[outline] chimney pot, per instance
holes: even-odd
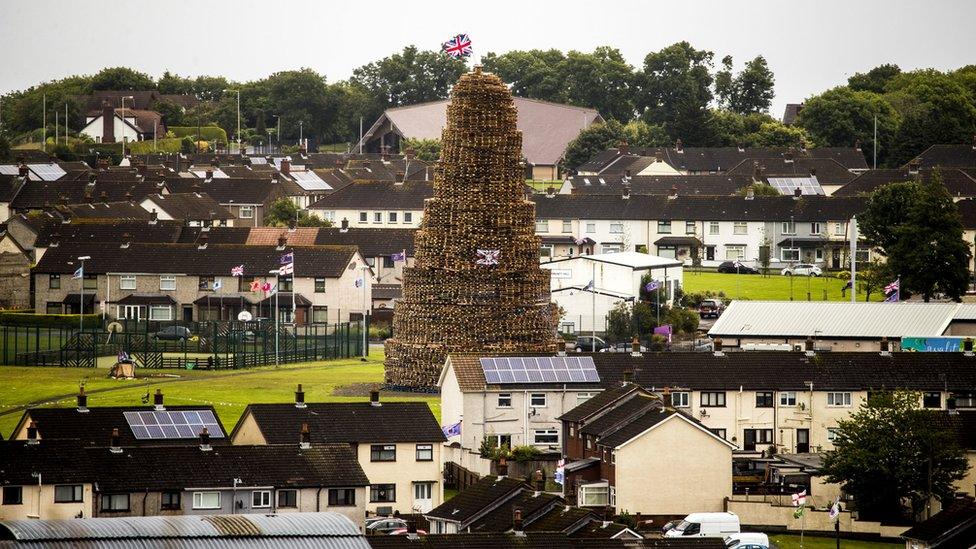
[[[23,178],[27,178],[29,174],[29,169],[27,165],[23,163],[21,163],[18,168],[18,173],[19,177]]]
[[[153,208],[150,213],[150,217],[149,222],[150,225],[154,225],[158,223],[158,214],[155,208]]]
[[[112,431],[110,441],[110,453],[121,453],[122,451],[119,440],[120,440],[119,428],[113,428]]]
[[[498,462],[497,468],[498,474],[498,478],[503,478],[507,476],[508,470],[507,460],[505,456],[500,456]]]
[[[165,409],[163,402],[163,394],[161,389],[157,388],[154,397],[154,406],[155,410],[160,411],[164,411]]]
[[[513,530],[516,535],[524,535],[523,530],[523,523],[522,510],[518,508],[513,510]]]
[[[380,392],[375,390],[370,392],[370,402],[371,406],[377,406],[375,407],[381,406],[380,397]]]
[[[341,221],[340,226],[340,231],[343,232],[347,232],[349,228],[349,222],[347,218],[343,218]]]
[[[298,384],[297,389],[295,392],[295,404],[296,408],[306,408],[305,398],[305,394],[303,390],[302,384]]]
[[[205,426],[199,434],[200,442],[200,450],[205,452],[213,450],[210,444],[210,435],[208,430]]]
[[[621,155],[625,155],[629,154],[629,143],[626,141],[620,141],[618,144],[618,148],[619,152]]]
[[[681,138],[677,138],[675,142],[675,148],[676,152],[681,153],[683,153],[683,143]]]
[[[310,432],[309,428],[308,423],[302,423],[300,437],[300,449],[309,449],[311,445],[310,436]]]
[[[795,200],[802,196],[802,191],[800,187],[796,187],[793,194]]]
[[[533,479],[535,487],[536,492],[542,493],[541,492],[545,491],[545,479],[542,471],[538,469],[533,473]]]
[[[635,335],[632,340],[631,345],[632,349],[630,354],[635,357],[640,357],[641,353],[640,342],[637,336]]]
[[[855,142],[854,146],[857,151],[861,151],[861,143],[860,139],[856,139]]]
[[[723,342],[720,337],[716,337],[713,341],[713,352],[715,356],[724,356],[723,347]]]
[[[89,411],[87,407],[87,396],[85,393],[84,386],[79,386],[79,392],[77,396],[77,411],[80,413],[86,413]]]
[[[36,424],[37,422],[31,421],[27,429],[27,444],[31,445],[38,444],[38,434]]]

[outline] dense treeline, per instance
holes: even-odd
[[[774,76],[762,55],[746,61],[737,72],[729,55],[716,62],[714,53],[680,42],[646,55],[640,67],[629,66],[618,49],[604,46],[591,52],[539,50],[488,53],[481,58],[485,69],[499,74],[519,96],[596,108],[610,123],[583,140],[597,148],[624,138],[636,146],[658,146],[680,139],[688,146],[777,145],[850,146],[859,140],[870,155],[875,120],[877,116],[879,165],[899,165],[933,143],[966,143],[976,131],[976,65],[949,72],[926,70],[904,73],[896,65],[883,65],[851,77],[848,83],[807,99],[795,126],[785,126],[767,112],[774,97]],[[47,94],[49,109],[69,110],[69,127],[78,129],[85,117],[76,98],[100,90],[157,90],[162,94],[192,94],[205,102],[185,112],[165,100],[155,105],[171,126],[217,124],[233,137],[237,127],[237,93],[239,89],[244,139],[262,139],[281,122],[282,139],[293,143],[299,136],[299,121],[305,136],[324,143],[356,141],[361,117],[367,126],[386,108],[446,98],[453,82],[467,69],[465,63],[436,52],[409,48],[356,69],[349,79],[330,83],[325,76],[308,69],[278,72],[260,80],[237,83],[220,76],[184,77],[167,72],[157,79],[125,67],[108,68],[92,76],[73,76],[5,95],[1,107],[7,137],[38,140],[42,117],[42,94]],[[585,148],[574,153],[577,157],[590,151]]]

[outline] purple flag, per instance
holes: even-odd
[[[671,343],[672,331],[672,326],[668,324],[666,325],[662,325],[654,328],[653,333],[657,335],[662,335],[666,336],[668,342]]]

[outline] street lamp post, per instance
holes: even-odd
[[[367,339],[367,324],[366,319],[368,312],[366,284],[366,276],[369,269],[368,263],[362,266],[363,307],[363,315],[361,332],[363,332],[362,337],[363,343],[362,356],[362,360],[366,361],[368,340]]]
[[[92,258],[89,256],[79,256],[77,259],[81,262],[80,271],[80,280],[79,284],[80,288],[79,299],[79,332],[83,332],[84,299],[84,284],[85,278],[84,269],[85,261]]]
[[[280,146],[281,142],[280,138],[281,132],[281,115],[273,115],[277,120],[276,138],[278,151],[280,154],[281,148]]]
[[[280,292],[280,270],[272,270],[268,272],[276,277],[274,308],[275,332],[275,366],[279,367],[279,330],[280,310],[278,309],[279,301],[278,297]]]
[[[122,133],[120,137],[120,140],[122,148],[121,152],[123,160],[125,157],[125,110],[124,103],[126,99],[133,99],[133,96],[123,96],[121,99],[121,116],[123,124],[122,129]]]
[[[240,154],[242,141],[241,140],[241,129],[240,106],[240,90],[226,89],[222,91],[229,92],[236,92],[237,96],[237,132],[238,150],[238,154]]]
[[[303,121],[299,121],[300,130],[299,147],[301,148],[303,144]]]

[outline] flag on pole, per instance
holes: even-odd
[[[405,250],[399,253],[396,253],[391,256],[391,260],[395,262],[404,262],[406,261],[406,257]]]
[[[889,284],[884,287],[884,293],[886,297],[885,302],[900,302],[900,279],[895,279],[897,280]]]
[[[557,463],[557,467],[554,476],[554,482],[564,486],[565,476],[565,459],[560,459]]]
[[[807,495],[806,490],[800,491],[802,492],[792,494],[792,501],[794,506],[802,506],[805,504],[806,496]]]
[[[72,279],[79,279],[83,278],[83,266],[77,269],[74,273],[72,277]]]
[[[456,423],[451,425],[441,427],[445,437],[448,438],[461,435],[461,420]]]
[[[221,288],[222,288],[222,280],[218,278],[217,280],[216,278],[213,284],[213,290],[215,291]]]
[[[442,48],[443,52],[450,56],[458,59],[470,56],[473,52],[472,44],[467,34],[459,34],[442,44]]]
[[[278,273],[281,276],[286,275],[290,275],[294,273],[294,252],[290,252],[280,257],[280,262],[281,266]]]
[[[244,275],[244,264],[231,268],[231,275],[235,277],[242,276]]]
[[[840,514],[840,503],[838,498],[833,504],[830,508],[828,515],[830,519],[836,521]]]
[[[280,257],[280,264],[283,265],[289,264],[294,262],[294,252],[290,252]]]
[[[251,281],[250,286],[250,291],[253,292],[258,292],[262,290],[261,283],[255,280],[256,281]]]

